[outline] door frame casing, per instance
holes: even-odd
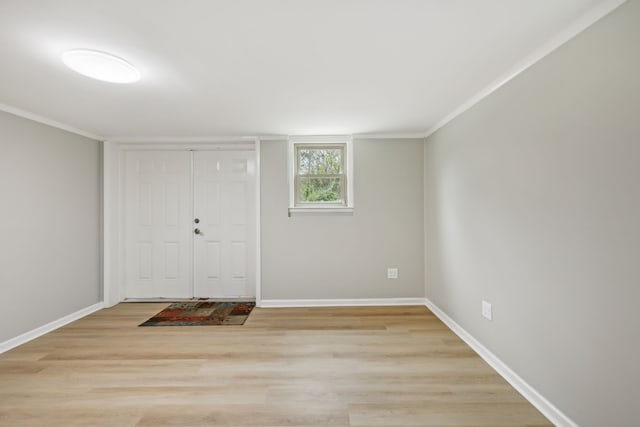
[[[261,286],[260,197],[260,138],[236,139],[231,138],[219,141],[203,142],[170,142],[166,143],[150,142],[127,142],[107,141],[103,143],[103,279],[103,299],[105,307],[111,307],[124,300],[124,267],[125,263],[124,236],[124,156],[127,151],[198,150],[254,151],[256,159],[255,205],[256,209],[255,240],[256,247],[255,268],[256,304],[260,307],[261,299]]]

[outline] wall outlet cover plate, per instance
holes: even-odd
[[[482,301],[482,316],[489,320],[492,320],[492,308],[491,304],[486,301]]]

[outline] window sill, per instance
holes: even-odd
[[[333,216],[351,216],[354,212],[354,208],[350,207],[337,207],[291,207],[288,209],[289,217],[294,216],[315,216],[317,215],[322,216],[326,215]]]

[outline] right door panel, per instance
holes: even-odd
[[[256,163],[254,151],[195,151],[193,153],[194,199],[194,297],[255,297],[256,202],[255,183]]]

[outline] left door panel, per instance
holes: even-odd
[[[125,257],[125,298],[188,298],[193,295],[192,282],[192,235],[191,218],[192,214],[191,155],[190,151],[127,151],[124,157],[124,204],[125,226],[124,235]]]

